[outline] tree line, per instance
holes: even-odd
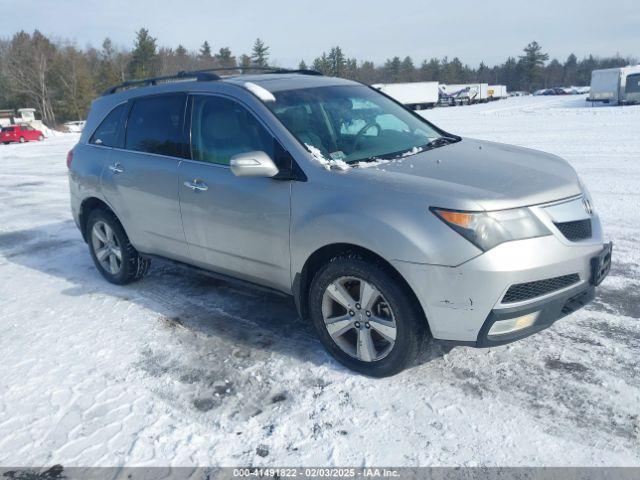
[[[0,109],[13,109],[23,107],[35,107],[46,124],[51,125],[69,120],[85,119],[91,100],[110,86],[129,80],[161,75],[168,75],[183,71],[214,68],[250,70],[269,66],[270,48],[259,38],[255,40],[251,52],[235,56],[227,46],[215,50],[207,40],[197,51],[190,51],[182,45],[172,48],[158,45],[157,40],[144,28],[140,28],[131,50],[118,47],[107,37],[99,48],[89,47],[83,49],[66,40],[52,40],[37,30],[32,33],[20,31],[8,39],[0,39]],[[525,47],[520,55],[507,58],[504,63],[490,67],[482,61],[476,68],[464,63],[457,57],[431,58],[416,64],[410,56],[389,58],[381,65],[347,56],[341,47],[336,46],[307,63],[302,59],[296,68],[316,70],[326,75],[345,77],[366,83],[428,81],[437,81],[447,84],[481,82],[507,85],[509,90],[532,91],[541,88],[555,86],[589,85],[592,69],[615,67],[636,63],[637,59],[618,55],[602,58],[591,55],[579,60],[573,53],[563,62],[550,58],[535,41]]]

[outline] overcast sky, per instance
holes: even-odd
[[[260,36],[270,48],[271,59],[281,66],[296,66],[302,57],[310,64],[314,57],[336,45],[340,45],[348,56],[381,62],[390,57],[410,55],[416,64],[427,57],[459,56],[463,62],[473,65],[483,61],[489,65],[502,62],[509,55],[516,56],[529,41],[536,39],[551,56],[564,60],[571,51],[580,57],[587,54],[640,56],[640,2],[633,0],[580,1],[520,0],[445,1],[415,0],[170,0],[0,0],[0,36],[6,37],[21,29],[31,31],[37,28],[49,35],[72,40],[80,46],[91,44],[98,47],[107,36],[120,46],[131,46],[137,29],[147,27],[160,44],[174,47],[180,43],[190,49],[197,49],[205,39],[216,49],[228,45],[234,54],[248,53],[255,38]]]

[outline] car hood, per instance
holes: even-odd
[[[576,172],[566,161],[554,155],[525,148],[485,141],[464,138],[459,142],[423,152],[371,168],[357,168],[359,173],[396,190],[414,193],[418,190],[435,197],[443,197],[452,201],[447,206],[479,207],[486,210],[492,210],[540,204],[581,194],[581,186]]]

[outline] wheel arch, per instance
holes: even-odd
[[[379,254],[365,247],[349,243],[333,243],[321,247],[316,250],[308,257],[301,270],[294,275],[292,290],[297,309],[302,319],[309,319],[309,291],[313,277],[318,270],[331,259],[337,256],[345,256],[352,255],[372,262],[382,267],[385,272],[402,285],[403,289],[408,292],[412,302],[422,317],[423,323],[431,334],[428,320],[415,292],[399,271]]]
[[[88,197],[82,201],[78,212],[79,225],[81,233],[85,242],[87,242],[86,231],[87,220],[92,211],[99,209],[107,211],[111,213],[120,221],[113,210],[105,201],[100,199],[97,197]],[[122,222],[120,222],[121,226]]]

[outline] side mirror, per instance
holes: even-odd
[[[230,160],[230,167],[233,174],[239,177],[274,177],[279,171],[277,167],[269,155],[262,151],[253,151],[234,155]]]

